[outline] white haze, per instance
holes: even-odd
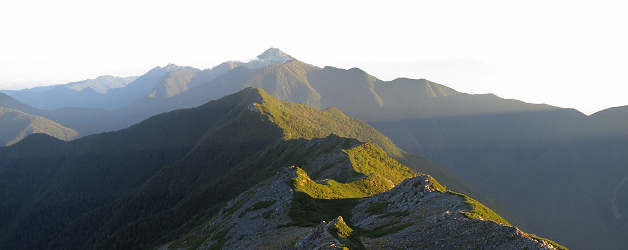
[[[576,108],[588,114],[611,106],[628,105],[628,74],[624,73],[628,65],[628,33],[624,30],[628,19],[625,1],[278,1],[4,1],[0,7],[0,89],[13,89],[94,78],[100,75],[139,75],[155,66],[171,63],[206,68],[227,60],[242,60],[253,57],[272,45],[299,59],[320,66],[359,67],[382,79],[389,80],[400,76],[429,79],[468,93],[494,93],[503,97]]]

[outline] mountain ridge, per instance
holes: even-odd
[[[342,138],[331,134],[347,135],[382,146],[393,154],[397,148],[385,137],[364,122],[344,116],[336,109],[322,111],[300,104],[282,102],[259,89],[249,88],[237,93],[191,109],[178,110],[159,115],[120,131],[91,135],[67,143],[42,135],[30,136],[11,147],[0,148],[0,157],[7,160],[0,162],[0,182],[7,190],[0,198],[0,244],[12,248],[98,248],[115,249],[141,248],[170,239],[199,224],[197,219],[213,215],[231,198],[274,173],[277,167],[295,163],[304,166],[320,166],[320,174],[312,173],[313,177],[346,173],[342,167],[347,162],[337,157],[345,155],[340,151],[331,149],[359,143],[356,139]],[[411,167],[421,171],[436,168],[425,161]],[[292,118],[310,112],[303,122]],[[31,237],[33,241],[23,242],[21,237]]]

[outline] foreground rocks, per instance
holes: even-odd
[[[247,191],[228,203],[217,216],[197,230],[168,245],[169,249],[336,249],[344,247],[374,249],[556,249],[550,243],[527,234],[514,227],[479,218],[470,218],[465,214],[470,208],[463,196],[454,193],[437,191],[429,176],[423,175],[405,180],[390,191],[366,198],[356,199],[351,209],[351,218],[335,217],[316,225],[297,225],[289,215],[295,194],[291,183],[297,176],[297,168],[291,167],[280,171],[271,179]]]
[[[532,238],[525,233],[514,227],[501,224],[488,220],[468,218],[464,213],[470,209],[461,196],[446,192],[437,192],[427,176],[420,176],[406,180],[391,191],[379,194],[365,199],[353,209],[352,224],[356,227],[368,230],[391,231],[391,233],[374,238],[364,237],[360,238],[366,248],[371,249],[414,249],[418,248],[435,249],[555,249],[545,241],[539,241]]]

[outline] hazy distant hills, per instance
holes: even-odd
[[[171,64],[164,67],[156,67],[142,76],[126,78],[106,77],[63,85],[5,92],[23,103],[45,110],[55,110],[61,107],[76,109],[90,109],[95,115],[82,114],[80,119],[56,112],[44,116],[80,131],[82,135],[124,128],[153,115],[177,109],[194,107],[248,87],[261,88],[282,100],[306,104],[322,109],[335,106],[352,116],[368,121],[397,120],[417,118],[500,113],[555,109],[551,106],[529,104],[514,100],[507,100],[491,95],[471,95],[458,92],[448,87],[425,80],[417,80],[401,78],[389,82],[381,81],[359,69],[345,70],[331,67],[319,68],[300,61],[276,48],[271,48],[249,62],[228,61],[210,69],[203,70]],[[78,128],[73,124],[81,120]]]
[[[4,94],[0,93],[0,145],[11,145],[21,140],[32,133],[44,133],[62,140],[70,140],[78,137],[78,133],[73,129],[65,127],[58,123],[38,115],[38,110],[19,102]]]
[[[278,170],[293,165],[302,167],[310,177],[320,181],[327,179],[356,183],[346,186],[331,186],[340,194],[352,197],[366,197],[391,189],[406,178],[419,175],[415,170],[429,173],[438,172],[438,167],[427,162],[413,160],[384,136],[364,122],[348,117],[337,109],[319,110],[300,104],[281,102],[259,89],[248,88],[237,93],[192,109],[178,110],[156,116],[123,130],[88,136],[67,143],[44,135],[30,136],[10,147],[0,148],[0,214],[0,245],[12,249],[135,249],[156,247],[181,237],[214,215],[231,199],[276,174]],[[538,248],[547,247],[549,243],[526,234],[517,233],[515,239],[508,235],[518,231],[511,227],[495,224],[491,220],[502,221],[500,217],[466,196],[447,193],[432,177],[421,175],[423,179],[417,181],[435,195],[445,197],[469,214],[452,217],[451,222],[462,220],[469,227],[484,233],[472,234],[458,243],[493,241],[497,244],[525,244]],[[353,206],[348,204],[322,214],[293,217],[299,223],[304,220],[330,219],[341,215],[348,217],[345,211]],[[311,198],[297,196],[303,201],[316,202],[317,189],[304,189]],[[316,229],[309,225],[285,225],[293,232]],[[444,214],[444,207],[425,207],[435,214]],[[443,183],[451,187],[464,186],[451,178]],[[445,226],[432,232],[447,235]],[[409,168],[402,166],[397,160],[405,162]],[[391,237],[401,237],[390,232]]]
[[[619,134],[624,135],[628,135],[628,106],[623,106],[619,107],[615,107],[600,111],[590,116],[592,118],[595,127],[604,135],[610,136]]]
[[[229,61],[209,69],[203,70],[171,64],[163,67],[156,67],[138,77],[123,77],[103,76],[93,79],[60,85],[49,86],[20,90],[9,90],[1,91],[14,98],[13,102],[18,103],[19,108],[13,107],[24,112],[38,114],[77,130],[82,136],[100,132],[122,129],[156,114],[181,108],[195,107],[208,101],[236,92],[244,87],[231,88],[227,91],[218,91],[214,94],[201,93],[189,101],[179,97],[177,101],[170,101],[175,97],[192,89],[199,90],[195,87],[202,87],[219,77],[237,68],[242,70],[256,71],[265,67],[290,61],[292,57],[275,48],[271,48],[249,62]]]
[[[223,74],[211,74],[212,77],[201,77],[203,71],[191,80],[185,87],[175,84],[170,85],[176,95],[158,95],[165,98],[145,98],[115,112],[123,115],[127,121],[138,121],[153,115],[180,108],[189,108],[240,90],[247,87],[256,87],[261,88],[282,100],[307,104],[317,108],[337,107],[350,115],[367,121],[396,120],[412,118],[435,117],[516,112],[536,110],[548,110],[556,108],[546,105],[529,104],[514,100],[506,100],[493,95],[471,95],[458,92],[448,87],[425,80],[399,79],[388,82],[379,80],[358,69],[343,70],[331,67],[319,68],[289,57],[283,64],[273,64],[260,68],[253,68],[236,64],[234,69],[223,70]],[[276,49],[270,49],[276,53],[283,53]],[[215,68],[206,72],[214,72]]]
[[[272,65],[258,70],[237,68],[199,86],[191,91],[185,92],[166,101],[145,108],[148,113],[157,113],[181,107],[191,107],[204,102],[207,98],[214,99],[234,92],[246,87],[256,87],[261,88],[282,100],[307,104],[318,108],[337,107],[350,115],[367,121],[394,120],[412,118],[435,117],[516,112],[536,110],[547,110],[556,108],[546,105],[537,105],[524,103],[519,101],[502,99],[493,95],[471,95],[458,92],[445,86],[424,80],[398,79],[388,82],[379,80],[358,69],[343,70],[331,67],[319,68],[294,59],[282,64]],[[134,110],[139,108],[132,105],[128,109]]]
[[[1,91],[20,101],[40,109],[54,109],[71,107],[78,108],[94,108],[112,110],[125,107],[145,98],[158,99],[168,98],[179,94],[199,85],[206,83],[227,72],[237,67],[244,67],[252,69],[257,69],[276,64],[281,64],[294,58],[275,48],[270,48],[255,59],[248,62],[229,61],[212,68],[204,70],[170,64],[164,67],[156,67],[141,76],[125,77],[103,76],[96,78],[72,83],[19,90],[7,90]]]
[[[39,109],[23,103],[5,94],[0,93],[0,107],[8,108],[10,109],[19,111],[23,113],[45,118],[64,127],[74,130],[78,133],[78,136],[83,136],[95,133],[114,130],[114,129],[126,126],[127,122],[121,120],[121,118],[113,113],[101,109],[85,108],[78,108],[72,107],[55,109],[51,110]]]
[[[37,109],[18,101],[11,97],[5,94],[1,93],[0,94],[0,106],[7,108],[9,108],[19,110],[28,113],[35,113],[39,111]]]
[[[20,111],[3,107],[0,107],[0,145],[11,145],[21,140],[25,137],[33,133],[44,133],[62,140],[70,140],[78,137],[78,133],[55,122],[49,120],[42,117],[24,113]]]
[[[522,111],[552,109],[552,106],[527,104],[519,101],[502,99],[492,95],[472,95],[461,93],[442,85],[425,80],[417,80],[400,78],[392,81],[382,81],[357,68],[347,70],[330,67],[320,69],[295,60],[284,64],[275,66],[259,72],[250,77],[243,85],[249,85],[263,88],[283,100],[306,103],[315,107],[323,108],[335,106],[352,116],[368,121],[393,120],[408,118],[439,117],[492,113],[518,112]]]
[[[247,63],[230,61],[209,69],[203,70],[171,64],[164,67],[156,67],[140,77],[119,78],[105,77],[57,86],[5,92],[20,101],[42,109],[54,109],[62,107],[85,108],[98,108],[112,111],[124,125],[129,125],[156,114],[176,109],[193,107],[235,92],[247,87],[260,87],[282,100],[306,104],[322,109],[335,106],[352,116],[368,121],[394,120],[414,118],[439,117],[554,109],[550,106],[529,104],[518,101],[502,99],[493,95],[472,95],[461,93],[442,85],[425,80],[417,80],[402,78],[387,82],[378,79],[359,69],[345,70],[331,67],[319,68],[300,61],[275,48],[271,48]],[[112,128],[119,129],[126,126]]]
[[[117,101],[125,102],[122,100],[115,100],[117,90],[126,86],[137,77],[124,77],[103,76],[93,79],[60,85],[48,86],[22,90],[12,91],[2,91],[8,94],[22,102],[41,109],[55,109],[67,107],[100,108],[107,108],[118,103]]]
[[[80,136],[121,129],[159,113],[185,107],[193,107],[225,95],[205,98],[193,105],[176,105],[170,108],[159,108],[164,100],[171,98],[185,92],[194,87],[200,86],[237,67],[249,69],[257,69],[277,63],[282,63],[292,58],[277,49],[271,48],[247,63],[234,61],[226,62],[210,69],[202,70],[191,67],[184,67],[171,64],[164,67],[156,67],[139,77],[124,77],[103,76],[93,79],[60,85],[49,86],[20,90],[5,90],[0,99],[0,106],[14,109],[26,113],[40,116],[77,131]],[[15,138],[24,138],[16,133]]]

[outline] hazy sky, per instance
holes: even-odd
[[[331,65],[344,68],[359,67],[381,79],[388,80],[398,77],[426,78],[468,93],[493,93],[503,97],[576,108],[588,114],[612,106],[628,105],[628,6],[621,1],[406,1],[132,1],[21,1],[3,1],[0,6],[0,89],[12,89],[93,78],[102,75],[139,75],[153,67],[170,63],[206,68],[227,60],[248,60],[272,45],[303,61],[319,66]]]

